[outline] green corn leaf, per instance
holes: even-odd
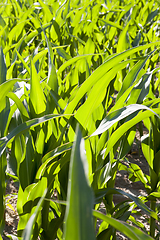
[[[159,178],[160,174],[160,165],[159,161],[160,153],[160,149],[157,153],[156,151],[153,162],[153,168],[155,172],[158,176]]]
[[[12,144],[11,151],[11,152],[8,159],[9,168],[11,168],[12,172],[13,174],[14,172],[14,176],[15,178],[18,174],[18,170],[20,165],[20,163],[23,157],[24,151],[26,146],[25,143],[25,139],[23,135],[20,136],[15,138],[15,139]]]
[[[32,236],[33,231],[33,227],[35,223],[40,210],[44,201],[44,200],[47,190],[45,190],[43,194],[38,203],[34,212],[30,218],[23,233],[22,238],[24,240],[30,240]]]
[[[46,49],[42,50],[35,55],[33,59],[33,62],[35,65],[36,61],[37,61],[45,55],[47,54],[48,50],[49,49]],[[54,49],[60,48],[63,48],[67,46],[68,45],[64,45],[60,46],[52,47],[52,51]]]
[[[2,101],[6,96],[13,86],[17,81],[17,79],[15,80],[10,80],[6,81],[0,85],[0,90],[1,94],[0,97],[0,101]]]
[[[18,52],[24,40],[26,35],[23,35],[25,36],[21,36],[23,37],[16,43],[13,51],[11,65],[7,71],[7,79],[11,79],[12,77],[13,70],[16,63],[17,55],[17,50]],[[11,49],[13,47],[12,45]]]
[[[6,96],[7,89],[5,88],[6,86],[6,76],[7,70],[5,62],[5,58],[3,52],[2,47],[0,47],[0,90],[5,91],[4,93],[2,92],[1,91],[1,95],[3,95],[2,99],[0,101],[1,104],[0,109],[0,137],[4,136],[4,133],[7,122],[8,117],[10,109],[10,106],[8,98],[5,98]],[[5,224],[5,220],[4,216],[5,212],[5,204],[4,200],[6,184],[6,173],[7,163],[6,152],[4,152],[0,157],[0,236],[3,232],[3,229]]]
[[[141,144],[143,153],[150,167],[153,168],[154,151],[153,148],[152,144],[153,144],[151,139],[149,135],[150,134],[147,134],[141,137]]]
[[[110,162],[109,162],[102,168],[101,166],[100,177],[98,179],[98,187],[103,187],[111,178],[112,180],[113,174],[112,167]]]
[[[89,78],[82,84],[77,93],[75,97],[68,105],[65,111],[66,115],[68,113],[73,113],[77,105],[83,96],[94,86],[96,82],[102,78],[109,70],[115,66],[124,59],[132,54],[139,51],[144,50],[152,46],[160,44],[160,41],[155,42],[157,43],[152,43],[137,47],[127,50],[111,58],[100,66],[99,68],[95,70]],[[66,124],[66,123],[67,122],[63,123]]]
[[[42,0],[39,0],[39,2],[43,9],[44,14],[48,22],[50,22],[51,21],[53,17],[50,11],[48,5],[47,7],[47,3],[46,5]]]
[[[15,102],[10,108],[9,114],[7,119],[5,128],[4,135],[5,137],[8,133],[9,128],[11,125],[9,124],[13,121],[10,120],[14,119],[11,117],[15,116],[15,114],[17,107],[18,107],[21,114],[21,118],[23,122],[24,121],[29,120],[29,115],[26,119],[27,114],[28,116],[28,112],[26,112],[26,110],[24,106],[22,108],[22,103],[26,97],[24,93],[22,96],[23,97],[18,98],[19,95],[16,92],[16,96],[14,96],[12,96],[12,93],[14,94],[15,93],[11,92],[10,91],[7,95],[7,97],[11,98]],[[17,124],[15,126],[19,125],[18,124],[18,121]],[[10,94],[11,93],[11,96]],[[19,116],[19,113],[18,114]]]
[[[41,27],[45,36],[46,42],[47,42],[48,52],[48,78],[47,82],[50,87],[51,87],[54,92],[58,94],[58,81],[55,67],[53,63],[54,58],[53,51],[51,47],[51,44],[48,39],[43,28],[42,29],[42,25]]]
[[[124,191],[120,189],[112,188],[101,188],[103,189],[99,189],[94,192],[95,194],[95,203],[97,203],[101,202],[104,196],[107,195],[114,194],[118,194],[126,196],[136,203],[137,206],[144,211],[147,215],[151,216],[156,219],[158,219],[158,217],[156,213],[151,210],[148,206],[143,203],[141,199],[140,199],[134,195],[129,193],[127,193]]]
[[[0,4],[0,40],[3,50],[0,55],[0,138],[1,172],[0,177],[2,188],[0,188],[0,219],[2,224],[0,234],[0,239],[2,239],[4,204],[1,204],[4,199],[6,156],[5,147],[9,147],[10,162],[15,163],[15,169],[24,190],[20,186],[18,202],[20,206],[19,217],[18,237],[22,239],[22,232],[26,225],[45,189],[39,183],[43,177],[49,187],[48,194],[56,188],[61,202],[57,200],[57,205],[50,204],[51,196],[47,195],[48,200],[46,205],[50,205],[47,210],[44,203],[38,215],[32,218],[23,236],[28,239],[63,239],[64,229],[62,225],[65,207],[60,205],[66,197],[68,174],[68,169],[71,151],[73,152],[72,142],[75,134],[75,122],[78,120],[82,126],[84,136],[100,130],[102,136],[87,137],[85,147],[89,168],[89,173],[83,174],[96,188],[106,182],[107,187],[114,184],[114,177],[116,177],[116,167],[119,161],[115,161],[114,155],[120,142],[120,151],[119,158],[123,157],[131,147],[138,121],[143,121],[149,131],[150,135],[142,138],[142,150],[149,164],[150,176],[144,174],[137,165],[132,164],[128,170],[131,176],[141,180],[150,196],[142,199],[150,201],[153,209],[152,201],[159,197],[159,160],[160,156],[159,143],[159,130],[150,125],[150,119],[159,125],[157,118],[160,113],[158,93],[160,89],[160,75],[152,71],[156,67],[159,60],[159,21],[158,17],[160,4],[158,0],[130,2],[126,0],[120,1],[94,1],[65,0],[61,1],[41,0],[37,1],[31,0],[2,0]],[[102,235],[96,239],[116,239],[116,227],[127,235],[127,239],[152,239],[135,228],[115,219],[106,220],[109,214],[107,213],[99,231]],[[17,74],[24,79],[28,77],[27,81],[38,80],[38,92],[36,96],[37,82],[31,90],[25,90],[23,95],[19,98],[17,91],[11,81],[19,81]],[[123,206],[122,202],[113,209],[116,218],[124,212],[125,204],[129,206],[126,200]],[[132,104],[142,104],[152,109],[133,110],[123,107]],[[150,223],[150,233],[156,240],[159,236],[159,232],[154,235],[155,227],[152,216],[147,212],[151,216]],[[33,75],[32,66],[28,60],[31,53],[33,57],[33,65],[37,71]],[[150,58],[148,53],[156,49],[156,53]],[[130,59],[130,65],[125,66],[124,60]],[[120,91],[115,103],[115,90]],[[37,184],[26,186],[32,182],[34,177]],[[58,79],[57,86],[54,86],[53,78]],[[38,161],[38,169],[34,167],[34,161]],[[107,112],[107,123],[102,121]],[[127,212],[123,216],[123,220],[127,221]],[[15,102],[10,106],[9,98]],[[131,45],[140,47],[128,49]],[[80,200],[79,194],[76,198],[76,203]],[[50,113],[54,113],[43,118],[39,118]],[[139,227],[145,231],[143,223]],[[85,55],[86,53],[94,53],[98,54]],[[74,190],[74,201],[77,189]],[[134,202],[133,198],[131,204],[134,208]],[[123,72],[119,65],[124,66]],[[131,59],[136,56],[143,56],[138,58]],[[130,215],[133,209],[128,209]],[[130,219],[134,225],[137,222]],[[36,118],[33,122],[28,119]],[[98,128],[99,124],[105,129]],[[109,201],[109,194],[105,197]],[[118,70],[118,75],[113,79]],[[84,196],[83,189],[80,193]],[[83,220],[85,215],[82,210]],[[69,227],[72,234],[73,228]],[[77,234],[73,239],[78,239]],[[69,115],[57,115],[62,113]],[[29,133],[33,133],[33,139]],[[76,118],[72,117],[75,112]],[[34,174],[30,173],[35,170]],[[150,191],[151,187],[154,192]]]
[[[5,171],[7,167],[7,162],[6,153],[4,153],[0,158],[0,180],[2,188],[3,192],[2,190],[3,196],[5,195],[6,181],[6,172]]]
[[[57,94],[55,94],[57,93],[53,91],[49,85],[44,82],[45,85],[48,90],[49,90],[50,94],[52,97],[54,101],[54,103],[58,106],[56,107],[60,107],[63,112],[65,108],[66,108],[67,104],[62,98],[63,97],[61,97]]]
[[[7,67],[6,69],[5,57],[4,56],[2,47],[0,47],[0,84],[4,83],[6,81]]]
[[[70,55],[62,48],[57,48],[57,52],[59,55],[60,56],[67,61],[71,59],[72,59]],[[54,45],[55,47],[55,44]]]
[[[37,183],[34,183],[26,187],[24,191],[22,189],[20,184],[19,188],[17,204],[17,210],[20,216],[22,217],[20,217],[17,230],[18,234],[20,234],[22,237],[22,232],[24,233],[27,223],[32,215],[33,214],[35,213],[35,210],[39,201],[47,191],[47,179],[42,177]],[[38,237],[39,232],[36,231],[37,228],[37,226],[40,231],[41,223],[41,215],[39,210],[37,214],[36,227],[34,230],[33,234],[36,240]],[[32,229],[28,229],[28,231],[33,230],[33,226],[32,224]]]
[[[35,30],[30,33],[29,35],[25,36],[25,39],[24,40],[27,45],[29,42],[33,42],[32,41],[37,35],[41,34],[43,30],[40,28],[39,28]],[[51,22],[47,23],[46,23],[42,25],[43,29],[45,30],[49,28],[52,24]]]
[[[45,55],[47,54],[48,50],[49,49],[45,49],[39,52],[35,55],[34,54],[33,60],[33,64],[35,64],[39,59],[40,61],[40,57],[41,58]]]
[[[140,167],[136,164],[132,163],[129,164],[131,168],[134,172],[134,174],[144,185],[148,183],[148,182],[143,172]]]
[[[150,117],[154,115],[156,112],[156,116],[159,118],[158,114],[160,114],[160,110],[158,109],[154,109],[154,113],[153,111],[149,111],[141,112],[136,116],[132,119],[127,122],[126,122],[113,133],[107,144],[107,148],[105,153],[104,158],[108,155],[109,152],[112,148],[123,135],[124,133],[132,127],[136,125],[138,123],[146,118]]]
[[[58,156],[66,152],[71,150],[72,148],[73,143],[68,143],[66,144],[65,144],[49,152],[45,155],[44,156],[42,159],[42,164],[38,170],[36,176],[37,180],[38,178],[39,180],[44,173],[48,166],[49,166],[54,162],[59,161],[59,165],[61,160],[54,159]]]
[[[148,198],[149,200],[151,196],[152,197],[160,198],[160,192],[151,192],[153,193],[149,194]]]
[[[29,120],[29,116],[27,111],[25,107],[21,101],[17,96],[15,93],[11,92],[10,91],[7,95],[8,97],[14,101],[22,115],[24,121]]]
[[[160,118],[157,114],[156,112],[155,112],[151,109],[143,105],[137,104],[132,104],[130,105],[115,111],[111,113],[104,119],[103,119],[101,123],[97,129],[91,136],[95,136],[102,133],[107,130],[115,123],[121,120],[135,112],[142,110],[148,110],[155,114],[158,118]]]
[[[61,48],[57,45],[52,43],[52,45],[56,48],[57,52],[59,55],[60,56],[66,60],[67,61],[71,59],[72,59],[70,55],[62,48]],[[66,46],[68,45],[64,46],[64,47],[68,47]]]
[[[40,128],[37,135],[35,147],[36,148],[36,152],[39,154],[43,154],[44,147],[46,134],[45,129],[42,127],[44,126],[40,127]]]
[[[15,48],[16,52],[16,53],[19,58],[24,66],[30,75],[30,69],[27,64],[17,50]]]
[[[148,15],[146,23],[147,24],[153,20],[157,15],[158,17],[159,11],[159,9],[157,9],[153,11]]]
[[[142,77],[135,87],[133,89],[131,93],[130,97],[128,101],[128,104],[136,102],[135,103],[141,104],[149,92],[150,84],[152,76],[152,73],[147,74],[146,72],[146,74],[142,76]]]
[[[92,191],[88,184],[87,174],[88,170],[87,161],[84,154],[85,149],[84,148],[84,140],[82,139],[79,127],[77,127],[76,132],[76,139],[73,148],[71,158],[69,177],[68,188],[67,203],[65,220],[64,227],[64,239],[66,240],[70,239],[71,240],[80,239],[87,240],[91,239],[91,240],[95,239],[93,223],[92,218],[92,214],[93,196]]]
[[[66,151],[71,150],[73,143],[67,143],[63,145],[58,147],[55,149],[47,153],[42,159],[42,163],[45,163],[47,160],[47,162],[50,161],[57,156],[65,152]]]
[[[31,213],[32,209],[34,210],[34,206],[35,207],[37,203],[36,201],[40,199],[44,192],[47,187],[47,179],[43,177],[38,181],[38,182],[30,184],[30,185],[26,187],[24,191],[22,189],[20,184],[19,188],[18,197],[19,195],[17,202],[17,209],[19,214],[21,215],[27,213]],[[21,227],[19,225],[18,228],[20,227],[20,229],[24,229],[27,223],[22,222],[20,223]],[[29,220],[29,218],[31,216],[27,216]],[[28,201],[28,205],[27,203]]]
[[[34,127],[38,125],[54,118],[56,118],[61,117],[66,115],[60,115],[52,114],[48,114],[50,115],[46,115],[43,117],[39,118],[30,120],[22,124],[17,127],[6,136],[7,137],[0,138],[0,156],[1,156],[5,149],[8,143],[15,137],[22,134],[26,131],[32,127]]]
[[[120,98],[125,91],[131,86],[136,79],[140,71],[144,66],[144,65],[149,57],[150,55],[149,53],[149,56],[143,57],[145,58],[141,60],[135,65],[134,66],[131,70],[127,75],[123,82],[122,87],[117,96],[116,101]]]
[[[10,105],[8,97],[6,97],[7,92],[10,90],[9,86],[6,80],[7,68],[6,69],[5,59],[2,48],[1,46],[0,51],[0,83],[1,83],[0,87],[0,91],[4,91],[5,92],[1,92],[0,103],[1,103],[0,106],[0,137],[4,136],[5,130],[7,123],[10,110]]]
[[[130,45],[128,33],[128,30],[130,22],[128,22],[121,33],[119,37],[118,43],[117,50],[118,53],[124,51],[128,49]]]
[[[130,239],[135,240],[143,240],[141,239],[149,240],[153,240],[153,238],[146,234],[142,231],[135,227],[131,226],[128,224],[124,222],[110,217],[99,212],[94,210],[92,215],[106,222],[124,234]]]
[[[10,31],[8,36],[9,40],[9,45],[13,44],[12,43],[12,41],[16,40],[16,42],[21,32],[22,31],[25,24],[26,22],[26,24],[30,21],[26,19],[28,15],[32,10],[33,9],[29,9],[24,15],[22,20],[21,18],[22,21],[19,21],[18,24],[16,24],[14,28],[13,27],[11,31]]]
[[[78,56],[75,57],[70,59],[64,63],[63,64],[58,70],[57,75],[61,75],[59,74],[62,73],[66,68],[74,63],[75,63],[80,60],[84,58],[89,57],[101,55],[103,54],[101,53],[97,54],[86,54]]]
[[[24,153],[21,159],[21,161],[19,165],[18,174],[19,179],[21,186],[23,190],[34,181],[36,169],[35,154],[35,147],[34,145],[32,136],[28,134],[27,137],[27,139],[25,143]]]
[[[102,19],[101,21],[105,23],[106,23],[106,24],[119,29],[122,30],[123,30],[123,27],[116,22],[114,22],[107,20]]]
[[[84,129],[87,124],[87,120],[88,120],[92,113],[100,104],[103,100],[106,94],[106,90],[110,82],[114,77],[118,71],[126,67],[127,64],[133,60],[129,60],[118,64],[118,65],[114,67],[103,76],[95,85],[92,89],[87,99],[83,105],[79,108],[75,115],[75,117],[81,124],[84,127]]]
[[[0,24],[4,29],[6,25],[6,23],[0,13]]]
[[[2,185],[0,180],[0,213],[1,211],[0,216],[0,235],[2,235],[4,228],[5,224],[4,217],[5,208],[4,203],[4,197]]]
[[[136,132],[136,128],[134,127],[131,129],[127,132],[126,132],[121,141],[120,146],[120,150],[118,156],[119,159],[121,159],[130,151],[135,138]]]
[[[62,14],[64,19],[66,19],[68,14],[70,10],[70,4],[71,0],[66,0],[65,2],[65,6],[63,11]]]
[[[20,18],[23,14],[23,12],[21,6],[20,1],[13,0],[13,5],[12,6],[15,12],[15,16],[18,17],[19,16]]]
[[[31,114],[34,118],[35,117],[39,115],[44,112],[45,112],[46,108],[46,103],[45,105],[46,100],[42,89],[41,86],[36,69],[34,65],[33,66],[33,61],[31,61],[31,79],[30,98],[30,102],[29,102]]]

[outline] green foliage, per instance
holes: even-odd
[[[159,161],[160,151],[159,146],[160,118],[159,99],[160,83],[159,67],[160,25],[159,21],[160,5],[158,1],[137,0],[111,1],[77,1],[73,0],[61,1],[8,0],[1,3],[0,14],[0,111],[0,234],[3,234],[4,226],[6,180],[9,176],[19,183],[17,206],[19,217],[17,233],[17,239],[45,239],[49,240],[60,239],[115,239],[117,230],[131,239],[159,239],[159,229],[156,225],[159,220],[159,208],[157,201],[160,197],[160,166]],[[115,180],[118,169],[128,171],[131,182],[139,181],[144,185],[146,196],[135,196],[115,188]],[[128,162],[128,168],[123,164],[127,154],[131,149],[135,138],[136,130],[141,132],[141,146],[149,168],[149,175],[145,174],[137,164]],[[143,210],[149,219],[150,225],[149,231],[133,217],[133,213],[138,212],[137,208]],[[129,198],[115,206],[113,200],[113,194],[121,194]],[[105,207],[106,215],[99,212],[102,201]],[[143,124],[148,130],[148,135],[143,136],[142,128]],[[97,217],[103,221],[96,232]],[[7,165],[11,168],[13,172],[8,172]],[[142,126],[139,131],[138,125]]]
[[[66,216],[64,222],[64,228],[65,226],[64,235],[64,239],[76,239],[74,238],[81,239],[95,239],[92,211],[94,201],[93,200],[93,195],[92,190],[88,183],[88,170],[87,161],[85,157],[84,139],[82,139],[80,131],[77,126],[76,134],[76,138],[71,155],[70,168],[68,183],[67,205],[66,212]]]

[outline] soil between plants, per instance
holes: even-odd
[[[10,177],[8,182],[6,190],[6,194],[10,194],[9,195],[6,199],[6,203],[9,198],[9,202],[12,206],[14,208],[14,212],[8,205],[6,205],[5,218],[5,227],[4,234],[6,234],[1,237],[5,240],[10,239],[5,236],[10,235],[16,235],[17,231],[18,219],[18,214],[16,208],[17,199],[18,187],[13,181]],[[115,187],[120,189],[128,193],[131,193],[137,196],[141,195],[142,196],[146,195],[145,189],[144,188],[141,182],[138,182],[134,183],[129,180],[128,176],[128,172],[124,171],[118,171],[116,178],[116,182]],[[127,157],[130,162],[138,164],[142,170],[145,174],[148,174],[148,165],[146,160],[141,151],[140,146],[140,145],[134,142],[131,152],[127,155]],[[140,223],[143,223],[147,231],[149,229],[149,225],[147,221],[146,220],[146,216],[145,214],[137,218],[137,215],[136,218]],[[127,198],[121,195],[114,195],[114,201],[115,205],[121,202]],[[119,232],[117,232],[117,240],[126,240],[129,239]],[[136,138],[139,142],[140,140],[139,133],[137,131]],[[97,222],[97,232],[101,222],[99,219]],[[101,212],[105,214],[105,210],[103,207],[103,203],[102,205]],[[147,134],[146,130],[143,134]]]

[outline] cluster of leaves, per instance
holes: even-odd
[[[81,1],[77,0],[55,1],[13,0],[6,0],[0,7],[0,93],[0,217],[0,230],[2,235],[4,227],[6,177],[9,176],[19,183],[17,206],[19,221],[17,232],[17,238],[22,239],[71,239],[116,239],[116,230],[120,231],[131,239],[150,239],[159,237],[159,230],[156,224],[159,220],[157,200],[160,196],[160,167],[159,163],[160,143],[160,114],[159,103],[160,77],[158,64],[160,40],[159,2],[153,1],[136,0],[114,1]],[[137,197],[114,188],[117,169],[124,169],[128,171],[133,181],[141,181],[146,190],[146,197]],[[138,122],[140,129],[142,150],[147,160],[149,169],[149,175],[144,174],[138,165],[130,163],[128,168],[123,164],[123,160],[132,147],[136,132]],[[145,212],[150,219],[150,232],[131,215],[137,211],[137,207]],[[126,200],[115,206],[113,200],[114,194],[126,195],[130,200]],[[101,225],[96,235],[95,229],[97,218],[103,219]],[[103,201],[106,211],[106,216],[98,211]],[[149,134],[143,137],[142,122],[148,130]],[[128,225],[128,220],[132,222],[134,226]],[[145,204],[150,201],[150,208]],[[155,236],[156,227],[158,230]]]

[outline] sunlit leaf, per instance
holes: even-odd
[[[98,218],[102,220],[107,222],[116,229],[123,233],[124,234],[129,238],[133,240],[139,240],[144,239],[153,240],[153,238],[146,234],[142,231],[137,228],[126,223],[121,221],[114,218],[112,218],[97,211],[93,211],[93,215]]]
[[[41,208],[46,194],[46,190],[45,190],[41,198],[38,203],[36,208],[34,212],[30,218],[23,233],[22,238],[24,240],[30,240],[32,236],[33,228],[34,224],[35,224],[38,213],[39,215],[40,208]]]
[[[152,112],[159,118],[159,116],[151,109],[143,105],[137,104],[132,104],[130,105],[125,107],[121,109],[115,111],[111,113],[104,119],[103,119],[101,123],[97,129],[91,136],[94,136],[102,133],[108,129],[115,123],[128,116],[135,112],[142,110],[148,110]]]
[[[52,114],[39,118],[30,120],[20,125],[11,132],[8,134],[9,135],[0,139],[0,156],[3,153],[6,147],[7,143],[13,139],[15,137],[19,135],[24,133],[26,131],[32,127],[34,127],[42,123],[52,119],[55,118],[65,116],[63,115],[59,115]]]
[[[66,212],[64,227],[65,227],[64,234],[64,240],[71,239],[87,239],[85,240],[91,239],[95,239],[93,224],[92,214],[93,198],[92,190],[88,184],[87,174],[88,170],[87,161],[85,157],[84,141],[81,136],[80,130],[77,126],[76,135],[76,139],[73,148],[71,157],[70,168],[68,187],[67,205]]]

